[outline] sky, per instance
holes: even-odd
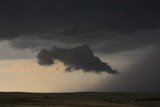
[[[158,0],[77,0],[1,0],[0,3],[0,91],[50,92],[72,92],[87,91],[110,92],[160,92],[160,22],[160,8]]]

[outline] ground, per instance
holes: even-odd
[[[112,92],[89,92],[69,93],[26,93],[10,92],[6,92],[4,93],[0,93],[0,107],[160,107],[160,94],[148,93],[132,93]]]

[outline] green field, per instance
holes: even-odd
[[[74,93],[18,93],[14,92],[10,93],[6,92],[7,93],[0,93],[0,107],[160,107],[160,94],[139,93],[131,93],[113,92],[94,92]]]

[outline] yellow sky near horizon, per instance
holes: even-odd
[[[89,90],[93,91],[95,90],[91,88],[101,82],[106,80],[106,77],[110,76],[106,73],[102,75],[98,75],[94,73],[85,73],[80,70],[79,71],[68,73],[70,72],[64,72],[65,70],[65,65],[57,60],[54,65],[48,66],[41,66],[37,63],[35,59],[14,59],[8,60],[10,59],[6,60],[0,60],[0,91],[18,91],[37,92],[65,92],[80,91],[84,91]],[[108,80],[106,83],[109,82]]]

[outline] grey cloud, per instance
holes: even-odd
[[[69,48],[67,47],[72,48],[73,46],[77,46],[81,44],[83,42],[68,42],[70,41],[69,39],[67,43],[67,37],[66,39],[64,38],[66,41],[53,39],[48,40],[40,38],[36,38],[38,37],[32,35],[31,37],[29,33],[28,36],[30,36],[30,37],[22,36],[15,39],[10,40],[9,43],[13,48],[20,49],[30,49],[34,51],[38,51],[42,49],[43,48],[47,49],[51,49],[53,45],[54,46],[57,46],[63,48]],[[46,35],[48,35],[47,33]]]
[[[117,70],[112,69],[111,66],[106,63],[101,61],[98,57],[94,56],[93,52],[89,47],[88,45],[83,45],[80,47],[76,47],[72,49],[65,49],[53,47],[51,50],[52,51],[45,50],[47,49],[42,49],[37,56],[38,60],[38,63],[41,65],[49,65],[54,64],[54,60],[59,60],[64,63],[64,64],[68,66],[66,69],[66,71],[72,71],[72,69],[77,69],[75,70],[81,69],[86,72],[93,72],[98,73],[105,72],[115,74],[119,73],[117,71]]]
[[[115,53],[124,51],[128,51],[143,47],[160,43],[160,29],[155,29],[153,30],[148,30],[138,31],[134,33],[127,35],[129,34],[123,34],[113,33],[105,31],[98,31],[94,30],[89,33],[86,30],[86,34],[84,31],[80,32],[76,32],[70,36],[69,34],[66,38],[66,36],[62,34],[63,32],[55,34],[53,39],[51,38],[49,39],[39,38],[35,35],[38,35],[42,37],[50,37],[48,36],[53,34],[52,33],[40,34],[40,33],[32,35],[30,34],[22,36],[18,38],[14,39],[10,41],[11,45],[16,47],[20,49],[30,48],[34,50],[43,48],[50,49],[55,45],[59,47],[66,48],[73,48],[73,46],[78,46],[82,44],[89,44],[90,46],[94,51],[108,54],[111,53]],[[76,35],[75,37],[72,35]]]
[[[4,41],[0,42],[0,59],[19,59],[26,58],[24,59],[32,58],[36,57],[37,52],[35,51],[30,50],[32,49],[26,49],[22,50],[13,48],[14,47],[10,45],[9,41]]]
[[[113,53],[127,51],[134,50],[139,48],[146,47],[152,45],[159,44],[160,42],[160,29],[156,29],[152,30],[146,30],[138,31],[129,35],[122,35],[118,34],[110,35],[110,38],[105,38],[101,39],[101,46],[97,50],[104,53]]]

